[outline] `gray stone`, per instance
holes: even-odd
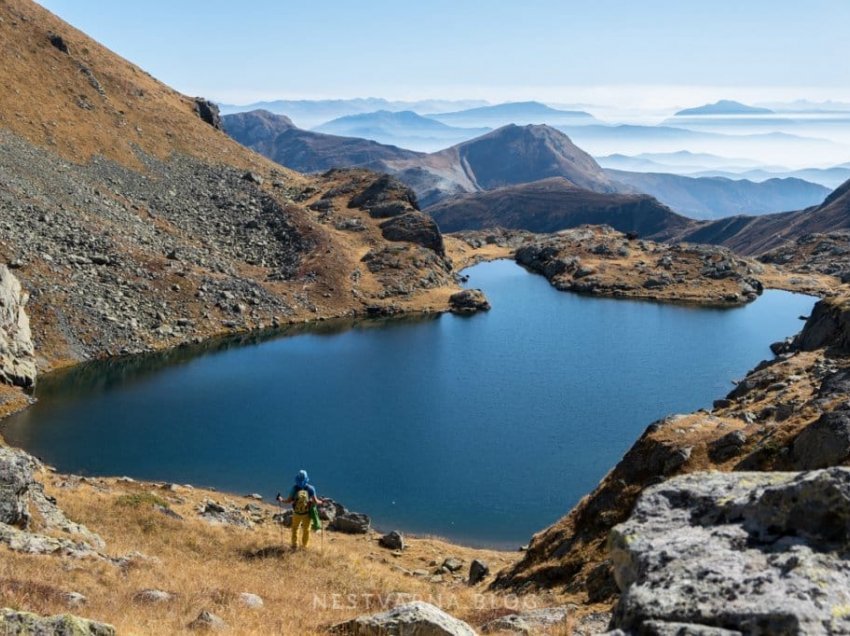
[[[0,632],[10,635],[33,636],[114,636],[116,632],[114,627],[108,624],[93,621],[68,614],[45,617],[28,612],[18,611],[4,607],[0,612]]]
[[[792,448],[793,459],[795,468],[803,470],[822,468],[836,465],[844,461],[850,454],[850,406],[845,405],[837,410],[825,413],[817,420],[808,426],[797,436]]]
[[[696,473],[679,476],[647,489],[639,498],[628,521],[613,528],[608,542],[615,579],[622,592],[611,625],[629,634],[724,634],[708,628],[751,634],[850,634],[850,593],[850,563],[842,556],[850,538],[850,468],[832,468],[804,473]],[[669,623],[681,623],[683,631]]]
[[[0,447],[0,523],[14,525],[25,529],[29,526],[30,516],[28,506],[28,497],[30,490],[34,483],[33,472],[35,461],[28,455],[8,447]]]
[[[371,526],[371,522],[370,517],[362,513],[352,512],[347,512],[343,514],[336,516],[329,527],[333,530],[348,534],[366,534],[369,530]]]
[[[482,633],[504,633],[519,634],[531,636],[549,628],[560,625],[566,625],[567,618],[574,610],[575,606],[559,606],[561,607],[541,608],[503,616],[488,622],[482,626]]]
[[[433,605],[420,601],[397,606],[389,611],[369,616],[362,616],[333,626],[330,632],[344,636],[475,636],[476,632],[466,623],[449,615]]]
[[[251,609],[258,609],[263,607],[264,605],[263,599],[258,595],[251,593],[244,592],[239,594],[239,598],[240,602],[245,606]]]
[[[153,604],[166,603],[176,599],[176,594],[162,590],[154,589],[143,589],[134,594],[133,600],[139,603]]]
[[[187,625],[188,629],[199,631],[222,631],[227,629],[228,627],[227,623],[222,619],[214,614],[206,610],[202,610],[196,618]]]
[[[382,547],[393,550],[404,550],[405,546],[403,535],[397,531],[392,531],[379,538],[379,543]]]
[[[450,557],[445,559],[441,567],[448,571],[453,573],[458,571],[462,569],[463,565],[462,561],[454,557]]]
[[[88,600],[86,596],[80,593],[76,592],[66,592],[62,594],[62,600],[70,607],[79,607],[86,604]]]
[[[490,572],[489,567],[485,562],[478,559],[476,559],[471,562],[469,570],[468,583],[471,585],[475,585],[484,579]]]

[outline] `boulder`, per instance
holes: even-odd
[[[150,604],[166,603],[176,599],[176,594],[162,590],[154,589],[143,589],[134,594],[133,600],[139,603]]]
[[[29,296],[23,291],[19,281],[10,271],[6,265],[0,265],[0,382],[26,388],[34,386],[37,373],[34,348],[29,321],[25,308]]]
[[[197,115],[206,123],[218,130],[223,130],[222,121],[218,105],[207,99],[200,97],[195,97],[195,110]]]
[[[206,501],[199,512],[201,518],[210,523],[224,525],[231,525],[244,528],[253,528],[253,523],[239,509],[229,506],[224,506],[216,502],[210,501]]]
[[[363,513],[351,512],[346,513],[335,517],[330,526],[331,529],[337,531],[348,534],[367,534],[371,526],[371,521],[369,516]]]
[[[846,460],[850,453],[850,405],[843,405],[840,409],[825,413],[817,420],[808,426],[797,436],[792,448],[792,455],[795,468],[802,470],[807,470],[834,466]]]
[[[742,431],[732,431],[709,444],[709,457],[716,462],[722,462],[740,453],[747,441],[747,435]]]
[[[197,631],[222,631],[227,629],[228,627],[227,623],[222,619],[214,614],[206,610],[202,610],[196,618],[187,625],[189,629]]]
[[[463,566],[463,562],[455,557],[450,557],[445,559],[441,567],[445,570],[453,573],[461,570]]]
[[[419,209],[415,194],[411,189],[395,177],[385,174],[380,176],[362,191],[351,198],[348,205],[349,208],[358,208],[370,210],[374,208],[385,211],[392,204],[399,204],[403,209],[414,210]],[[380,206],[389,206],[384,209]]]
[[[0,632],[10,635],[14,634],[38,636],[42,635],[79,636],[114,636],[116,632],[114,627],[108,624],[93,621],[68,614],[45,617],[28,612],[14,610],[9,608],[2,608],[0,612]]]
[[[637,502],[628,521],[613,528],[608,542],[616,581],[621,591],[611,625],[627,634],[825,634],[850,633],[850,612],[839,608],[850,608],[850,565],[843,556],[850,536],[850,468],[834,468],[800,473],[695,473],[679,476],[645,490]]]
[[[433,605],[420,601],[397,606],[389,611],[369,616],[362,616],[333,626],[330,631],[341,636],[389,636],[394,635],[403,636],[475,636],[476,632],[466,623],[449,615]]]
[[[452,311],[456,313],[473,313],[479,311],[486,311],[492,308],[483,292],[478,289],[466,289],[450,295],[449,302]]]
[[[403,535],[397,531],[392,531],[379,538],[379,544],[383,547],[393,550],[404,550],[405,546]]]
[[[490,572],[489,567],[485,562],[475,558],[470,564],[468,580],[469,585],[475,585],[484,579]]]
[[[445,248],[442,235],[435,221],[429,216],[420,212],[412,211],[391,218],[380,224],[383,237],[390,241],[403,241],[413,243],[432,250],[441,256],[445,256]]]

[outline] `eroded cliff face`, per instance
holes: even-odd
[[[560,521],[534,536],[524,559],[510,570],[500,574],[494,586],[522,590],[557,588],[580,595],[593,602],[614,598],[618,593],[606,544],[612,528],[628,519],[639,497],[648,488],[676,476],[705,470],[734,471],[773,471],[806,470],[850,464],[850,357],[850,300],[845,297],[819,301],[798,337],[774,346],[779,355],[758,365],[725,397],[716,401],[712,410],[673,416],[653,423],[597,487]]]
[[[34,385],[36,377],[35,353],[31,335],[29,320],[25,308],[29,296],[23,290],[20,283],[5,265],[0,265],[0,381],[8,384],[27,388]]]

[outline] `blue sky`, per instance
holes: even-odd
[[[40,0],[45,7],[182,92],[238,103],[273,97],[296,98],[378,96],[398,99],[436,97],[500,100],[536,98],[558,103],[636,101],[648,108],[689,105],[726,96],[751,101],[798,98],[850,100],[850,38],[846,37],[846,25],[850,23],[850,0],[675,0],[525,0],[521,2],[474,2],[470,0],[424,0],[417,2],[378,0],[326,0],[322,2],[189,0],[147,0],[140,2],[89,0]]]

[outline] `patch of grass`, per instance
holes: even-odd
[[[144,506],[147,507],[160,506],[168,508],[169,506],[168,502],[152,493],[146,492],[135,493],[120,495],[115,501],[115,506],[138,509]]]

